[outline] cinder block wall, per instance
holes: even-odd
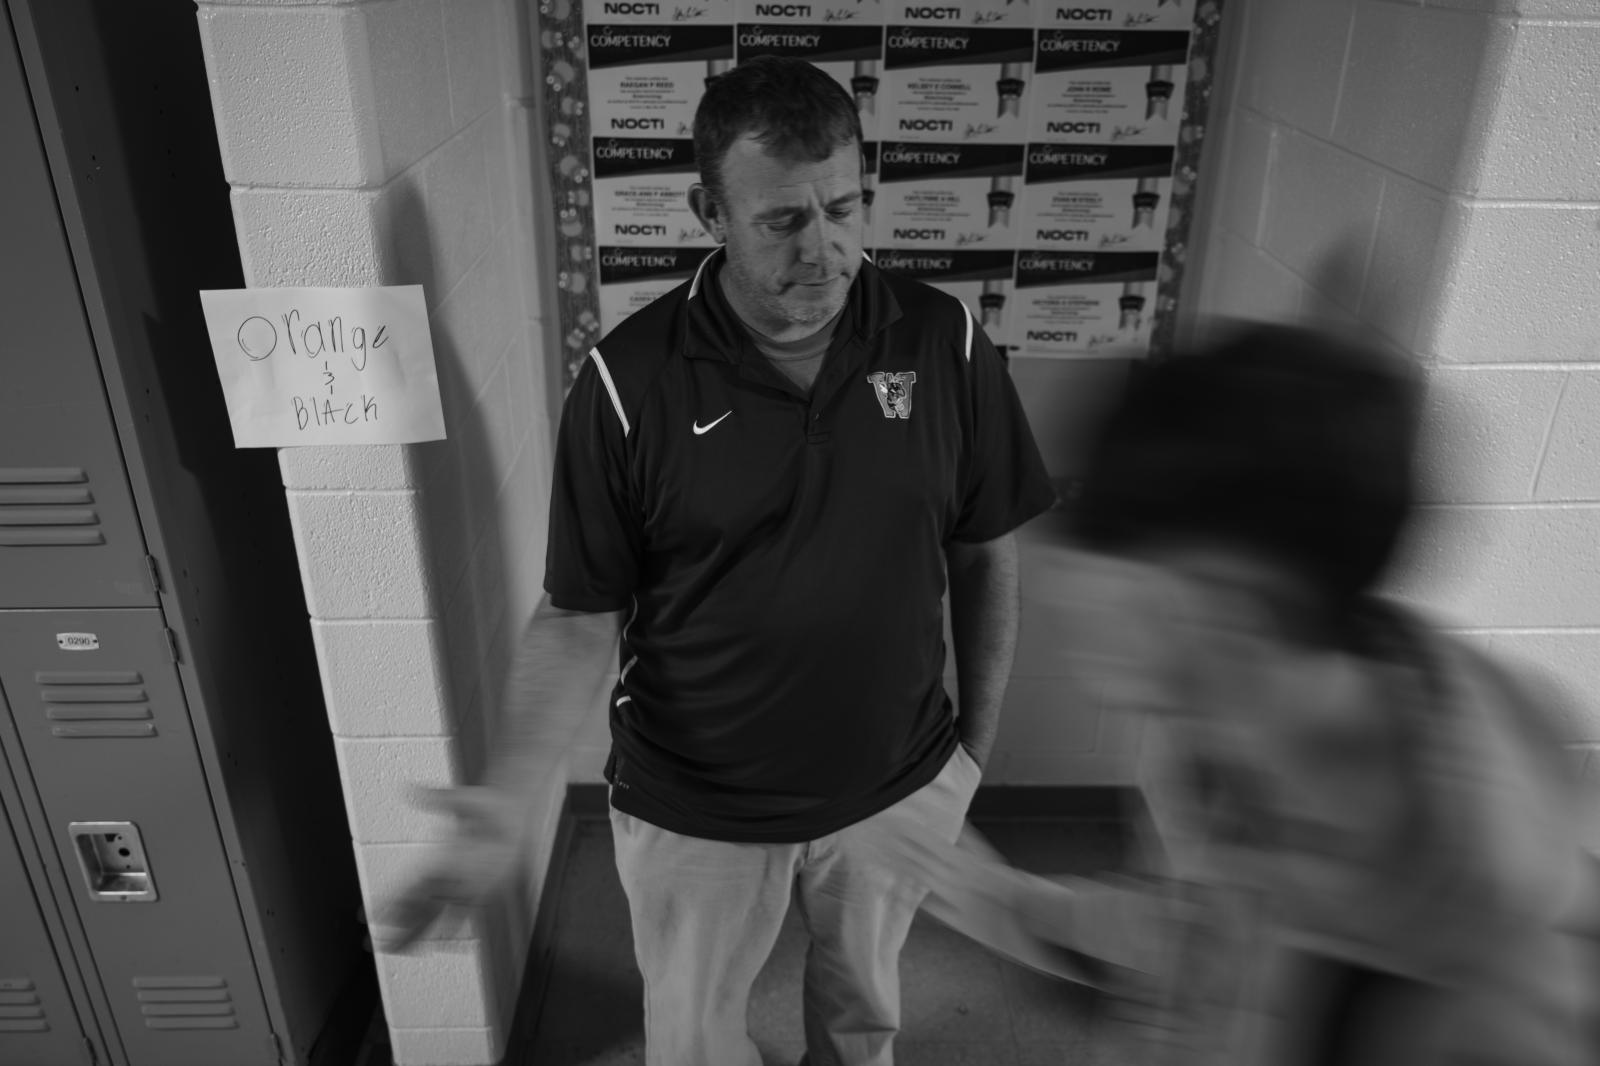
[[[1568,725],[1574,756],[1600,775],[1600,501],[1600,131],[1600,6],[1584,0],[1228,0],[1230,32],[1214,109],[1210,207],[1202,217],[1191,291],[1201,312],[1270,319],[1310,318],[1367,325],[1396,350],[1426,365],[1433,392],[1428,501],[1416,547],[1397,575],[1397,590],[1435,611],[1446,625],[1542,666],[1565,681],[1578,697]]]
[[[368,910],[386,898],[448,826],[415,802],[413,786],[459,783],[482,765],[513,643],[540,594],[552,443],[547,382],[542,224],[548,210],[535,159],[536,86],[524,6],[511,0],[400,0],[202,3],[199,14],[222,150],[248,282],[252,286],[421,284],[426,292],[449,441],[412,446],[286,449],[280,456]],[[493,1063],[502,1051],[566,779],[545,782],[542,823],[525,889],[481,922],[442,931],[416,955],[377,958],[397,1063]]]

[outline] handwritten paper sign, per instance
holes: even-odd
[[[203,291],[200,295],[237,447],[274,447],[331,444],[399,444],[442,439],[446,436],[422,286],[413,285],[371,288],[273,288]]]

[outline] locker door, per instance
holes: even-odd
[[[9,20],[0,9],[0,212],[0,375],[0,608],[155,605],[156,595],[146,567],[145,550],[89,331]]]
[[[17,730],[57,854],[73,885],[73,901],[130,1066],[274,1066],[278,1062],[257,977],[160,611],[155,609],[91,611],[0,611],[0,693]]]
[[[35,1066],[90,1066],[93,1060],[82,1027],[71,1001],[57,955],[27,873],[23,855],[4,807],[0,802],[0,914],[5,915],[5,949],[0,954],[0,1063],[26,1063]],[[0,763],[0,774],[7,773]]]

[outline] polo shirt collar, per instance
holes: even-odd
[[[719,246],[701,262],[690,284],[679,349],[688,358],[714,359],[738,363],[750,341],[745,330],[716,286],[724,250]],[[852,332],[863,340],[869,339],[901,317],[901,309],[891,290],[870,258],[863,253],[864,262],[850,288],[844,314],[837,328],[839,332]]]

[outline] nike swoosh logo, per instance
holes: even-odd
[[[693,425],[693,432],[697,435],[702,435],[710,430],[733,413],[731,410],[703,427],[696,420]]]

